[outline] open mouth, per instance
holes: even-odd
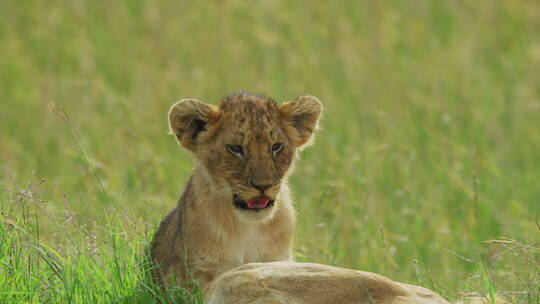
[[[241,199],[236,195],[234,195],[233,201],[235,206],[240,209],[245,210],[249,210],[256,211],[272,207],[273,206],[275,201],[265,196],[262,196],[256,197],[247,201],[245,201]]]

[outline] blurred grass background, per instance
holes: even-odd
[[[540,214],[540,3],[536,1],[433,0],[417,1],[140,1],[0,1],[0,203],[3,223],[18,227],[65,256],[87,254],[110,245],[107,232],[119,229],[137,239],[143,238],[175,204],[193,165],[189,155],[181,150],[167,132],[166,111],[179,98],[195,97],[215,104],[221,97],[240,90],[268,95],[281,102],[303,94],[315,95],[326,105],[322,127],[313,146],[304,151],[291,181],[299,214],[295,251],[298,260],[324,263],[377,272],[395,279],[433,288],[451,299],[470,291],[487,292],[481,265],[484,261],[493,285],[516,302],[540,303],[540,251],[521,246],[483,241],[504,238],[538,248],[540,232],[537,222]],[[86,159],[70,129],[49,110],[50,103],[60,104],[68,113],[89,159]],[[17,284],[3,280],[6,290],[25,289],[23,279]],[[38,283],[27,291],[34,296],[42,287]],[[94,177],[92,167],[104,188],[105,195]],[[111,267],[105,258],[101,270]],[[39,266],[33,276],[39,279]],[[91,279],[93,272],[82,273]]]

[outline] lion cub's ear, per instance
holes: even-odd
[[[298,147],[311,143],[312,135],[318,127],[318,122],[322,109],[322,104],[316,97],[310,96],[303,96],[291,101],[287,102],[281,105],[279,109],[284,120],[286,129],[294,145]]]
[[[197,138],[201,133],[207,130],[208,125],[216,121],[219,117],[219,110],[213,106],[196,99],[184,99],[175,103],[171,108],[168,115],[169,121],[169,126],[171,131],[176,137],[179,143],[185,148],[191,151],[193,151],[195,147]]]

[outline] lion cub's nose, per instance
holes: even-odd
[[[273,185],[271,184],[257,184],[252,181],[250,181],[251,185],[252,186],[257,189],[261,191],[262,192],[263,192],[268,189]]]

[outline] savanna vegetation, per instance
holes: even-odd
[[[315,95],[326,105],[322,126],[314,145],[303,152],[291,181],[299,216],[295,245],[296,260],[323,263],[377,272],[390,278],[431,288],[453,301],[475,292],[491,297],[497,292],[515,303],[540,303],[540,1],[435,0],[417,1],[63,1],[5,1],[0,1],[0,303],[102,303],[203,302],[196,291],[193,295],[178,288],[164,292],[157,289],[148,277],[145,251],[158,222],[175,204],[193,165],[189,154],[181,150],[167,131],[166,113],[173,101],[192,96],[215,104],[222,96],[241,90],[265,94],[281,102],[305,94]]]

